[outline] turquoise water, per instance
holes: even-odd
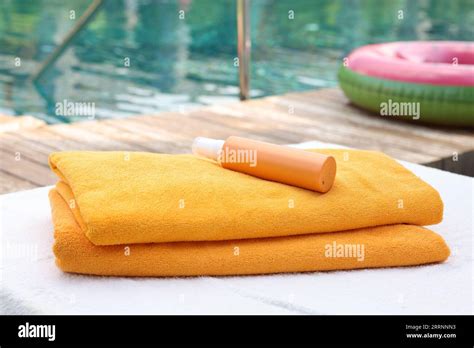
[[[234,64],[236,54],[236,0],[107,0],[94,18],[68,46],[56,63],[50,67],[40,81],[34,84],[28,81],[31,75],[72,28],[91,0],[1,0],[0,5],[0,113],[16,115],[29,114],[45,120],[50,123],[76,121],[82,117],[56,116],[55,105],[64,101],[94,103],[96,118],[118,118],[140,113],[156,113],[162,111],[183,111],[198,106],[238,100],[238,71]],[[468,0],[324,0],[252,0],[252,61],[251,96],[256,97],[335,86],[337,68],[342,58],[355,47],[369,43],[400,40],[473,40],[474,16],[474,0]]]

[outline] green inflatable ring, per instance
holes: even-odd
[[[416,121],[430,124],[474,127],[474,86],[446,86],[416,83],[410,83],[378,78],[361,74],[341,66],[338,75],[340,86],[346,95],[355,105],[382,115],[381,110],[385,108],[403,103],[419,103],[419,117]],[[398,118],[406,120],[413,120],[417,117],[397,116],[389,115],[390,118]]]

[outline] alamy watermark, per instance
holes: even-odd
[[[257,163],[257,150],[253,149],[233,149],[228,147],[224,147],[219,151],[218,158],[218,163],[236,163],[249,164],[250,167],[256,167]]]
[[[337,243],[335,240],[333,243],[325,245],[325,257],[332,258],[353,258],[357,259],[357,261],[361,262],[365,260],[365,244],[345,244]]]
[[[49,325],[45,324],[46,325],[31,324],[27,321],[24,325],[19,325],[18,330],[18,338],[46,338],[50,341],[55,341],[55,325],[53,324]]]
[[[412,117],[414,121],[420,118],[420,102],[401,102],[393,101],[390,98],[388,101],[380,103],[380,116],[401,116]]]
[[[95,119],[95,102],[74,102],[64,99],[64,100],[55,104],[55,114],[59,116],[65,116],[70,117],[72,116],[77,117],[79,116],[86,117],[89,119]]]

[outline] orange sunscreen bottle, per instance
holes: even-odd
[[[195,139],[192,146],[193,154],[215,160],[224,168],[240,172],[261,178],[286,184],[324,193],[332,187],[336,173],[336,160],[331,156],[289,147],[267,143],[239,137],[231,136],[226,141],[200,137]]]

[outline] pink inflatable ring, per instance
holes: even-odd
[[[474,126],[474,44],[470,42],[457,42],[447,41],[422,42],[397,42],[364,46],[353,51],[344,61],[338,75],[341,87],[348,98],[356,105],[378,113],[383,116],[389,116],[445,125]]]

